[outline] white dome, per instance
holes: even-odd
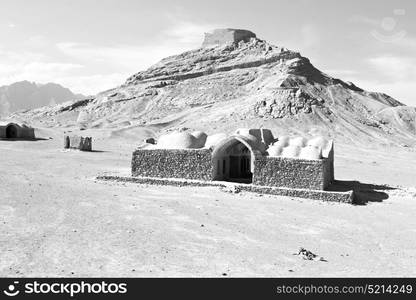
[[[246,128],[240,128],[236,130],[235,133],[235,134],[239,135],[246,136],[250,135],[250,129]]]
[[[195,131],[191,134],[196,138],[197,142],[196,146],[199,148],[205,147],[203,146],[205,145],[207,138],[207,134],[201,131]]]
[[[192,135],[190,133],[184,132],[174,132],[160,137],[156,146],[157,148],[162,149],[186,149],[199,148],[197,139]]]
[[[217,133],[219,134],[209,135],[207,138],[205,144],[205,148],[209,148],[217,145],[218,143],[227,138],[227,135],[224,133]]]
[[[307,140],[306,138],[302,137],[294,137],[296,138],[291,138],[289,141],[289,145],[293,146],[297,146],[302,147],[306,146]]]
[[[278,141],[272,144],[274,145],[271,146],[276,147],[281,147],[283,148],[289,145],[287,141]]]
[[[240,135],[238,134],[234,136],[239,136],[251,145],[251,146],[254,150],[258,150],[262,153],[264,153],[266,150],[266,145],[262,142],[257,139],[254,135],[248,134]]]
[[[284,148],[284,146],[280,145],[273,145],[267,149],[267,152],[269,156],[274,157],[281,156],[282,152]]]
[[[307,145],[310,146],[321,147],[323,150],[327,146],[329,141],[325,138],[322,136],[318,136],[311,139],[307,142]]]
[[[320,147],[311,146],[307,146],[303,148],[302,148],[299,154],[299,158],[308,159],[322,159],[322,152]]]
[[[289,140],[290,140],[289,136],[279,136],[277,141],[273,144],[277,144],[277,143],[284,146],[284,147],[289,145]]]
[[[280,154],[284,157],[290,158],[294,158],[298,157],[299,154],[301,150],[301,147],[299,146],[294,145],[290,145],[284,148],[283,149],[282,154]]]

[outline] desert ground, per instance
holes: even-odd
[[[364,205],[329,203],[313,200],[246,193],[230,193],[215,187],[169,187],[98,181],[95,176],[107,174],[129,176],[131,153],[137,145],[137,139],[113,136],[109,138],[97,131],[89,132],[94,135],[94,152],[63,151],[63,132],[57,129],[47,129],[36,133],[45,138],[34,141],[12,141],[0,140],[0,227],[0,276],[66,276],[156,277],[173,276],[177,277],[308,276],[416,276],[416,149],[391,146],[363,146],[335,144],[335,175],[338,180],[348,181],[362,192],[358,194],[365,201]],[[325,261],[313,260],[309,262],[296,254],[301,246],[323,257]]]

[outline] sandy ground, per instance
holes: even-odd
[[[94,146],[98,151],[90,153],[62,150],[62,139],[55,138],[50,140],[28,141],[0,141],[0,227],[0,276],[255,276],[416,276],[416,152],[402,148],[362,149],[352,146],[336,146],[336,178],[344,180],[359,180],[362,187],[370,188],[367,205],[351,205],[247,193],[231,194],[214,187],[199,188],[191,187],[176,188],[96,181],[94,176],[106,174],[129,174],[131,151],[135,146],[120,140],[96,140]],[[294,255],[301,246],[323,257],[328,261],[308,261]]]

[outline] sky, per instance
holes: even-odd
[[[75,92],[91,95],[120,85],[131,75],[147,68],[162,58],[200,47],[205,33],[216,28],[238,28],[252,30],[260,38],[279,46],[298,51],[323,72],[346,81],[350,81],[367,90],[387,93],[405,104],[416,106],[415,86],[416,76],[416,1],[356,0],[343,1],[319,0],[209,0],[169,0],[38,0],[34,1],[14,0],[0,0],[0,86],[23,80],[34,81],[40,83],[53,82],[61,84]]]

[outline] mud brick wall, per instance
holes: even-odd
[[[308,160],[274,157],[257,157],[255,163],[255,168],[253,176],[253,184],[263,186],[297,188],[319,190],[323,190],[327,187],[330,175],[326,172],[331,168],[327,167],[328,162],[326,159],[316,160]]]
[[[176,150],[158,149],[138,149],[133,153],[131,169],[132,167],[132,176],[141,177],[177,178],[178,178],[212,181],[213,173],[213,167],[211,154],[211,150],[207,149],[180,149]]]

